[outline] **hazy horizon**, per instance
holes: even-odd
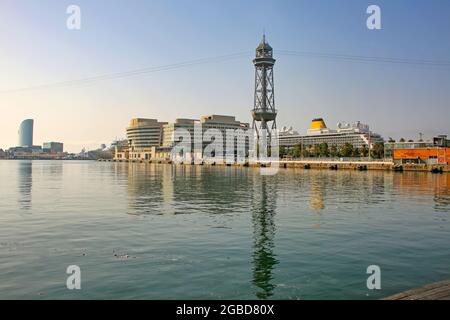
[[[422,132],[426,139],[438,134],[449,134],[450,114],[448,110],[450,97],[450,21],[448,17],[450,2],[444,0],[418,1],[313,0],[309,1],[211,1],[201,0],[191,3],[164,0],[128,2],[124,1],[46,0],[37,2],[0,0],[0,103],[2,114],[0,121],[0,149],[17,146],[17,133],[21,120],[34,118],[34,142],[37,146],[49,141],[64,142],[66,151],[78,152],[83,148],[92,149],[125,136],[125,128],[132,117],[153,118],[163,121],[172,121],[178,118],[198,118],[206,113],[231,115],[244,122],[251,122],[250,111],[253,105],[254,70],[252,57],[264,30],[277,60],[275,67],[275,90],[278,127],[289,126],[304,134],[312,118],[322,117],[331,129],[339,122],[362,121],[385,138],[417,139]],[[84,81],[80,84],[37,88],[37,86],[105,75],[152,67],[170,66],[181,62],[239,54],[226,60],[221,58],[129,77],[118,77],[102,81]],[[369,31],[366,26],[366,8],[371,4],[380,5],[382,14],[382,30]],[[67,30],[66,25],[66,8],[72,4],[79,5],[82,13],[81,30]],[[339,55],[403,59],[401,63],[369,62],[335,58]],[[433,66],[407,62],[414,60],[430,60],[444,62]],[[288,55],[287,51],[318,53],[307,55]]]

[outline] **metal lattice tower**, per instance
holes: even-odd
[[[267,134],[270,138],[272,131],[276,129],[276,121],[277,111],[275,108],[274,83],[273,68],[276,60],[273,57],[273,49],[266,41],[264,34],[262,41],[256,49],[256,56],[253,62],[255,66],[255,82],[254,103],[254,107],[252,111],[253,123],[253,127],[259,138],[262,130],[266,130]]]

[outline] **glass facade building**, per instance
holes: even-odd
[[[47,143],[43,143],[43,152],[58,153],[62,153],[64,148],[63,145],[63,143],[57,142],[45,142]]]
[[[18,133],[19,137],[19,142],[18,146],[21,147],[32,147],[33,145],[33,132],[34,120],[32,119],[27,119],[21,122]]]

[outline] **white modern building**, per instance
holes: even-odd
[[[211,143],[205,138],[205,132],[220,132],[223,139],[223,151],[225,154],[227,130],[234,130],[238,129],[249,130],[249,124],[238,121],[233,116],[215,115],[208,115],[195,119],[176,119],[174,123],[160,122],[155,119],[146,119],[140,118],[132,119],[129,126],[126,130],[127,134],[128,147],[116,148],[115,159],[122,160],[128,159],[135,160],[142,160],[161,159],[169,157],[171,149],[182,140],[178,135],[181,131],[189,134],[191,145],[189,153],[193,156],[195,145],[195,132],[196,128],[201,128],[200,135],[200,139],[202,139],[202,153],[206,146]]]

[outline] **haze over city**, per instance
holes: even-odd
[[[254,67],[251,61],[264,30],[274,50],[278,123],[279,127],[290,126],[303,133],[313,118],[322,117],[331,128],[341,121],[363,121],[385,138],[418,138],[419,132],[428,138],[438,134],[449,134],[450,64],[450,22],[444,8],[449,9],[448,1],[414,2],[414,7],[409,6],[409,1],[375,1],[382,11],[382,30],[371,31],[366,28],[366,7],[374,1],[283,1],[281,6],[279,1],[197,1],[190,3],[170,1],[75,1],[81,8],[82,18],[81,30],[68,30],[66,26],[66,9],[73,1],[4,1],[0,2],[0,69],[0,105],[3,111],[0,120],[0,149],[17,145],[17,130],[21,121],[28,118],[35,119],[34,136],[37,144],[47,141],[63,141],[68,152],[78,152],[84,147],[89,149],[125,136],[125,128],[132,117],[156,118],[161,121],[172,121],[176,118],[196,118],[204,114],[225,114],[234,116],[241,121],[249,122],[253,101]],[[43,85],[150,67],[173,65],[182,62],[222,56],[226,58],[134,76],[92,82],[84,81],[80,85],[37,87]],[[370,62],[353,59],[340,59],[338,55],[397,58],[399,63]],[[434,60],[436,65],[415,64],[411,60]],[[289,55],[287,51],[317,53]]]

